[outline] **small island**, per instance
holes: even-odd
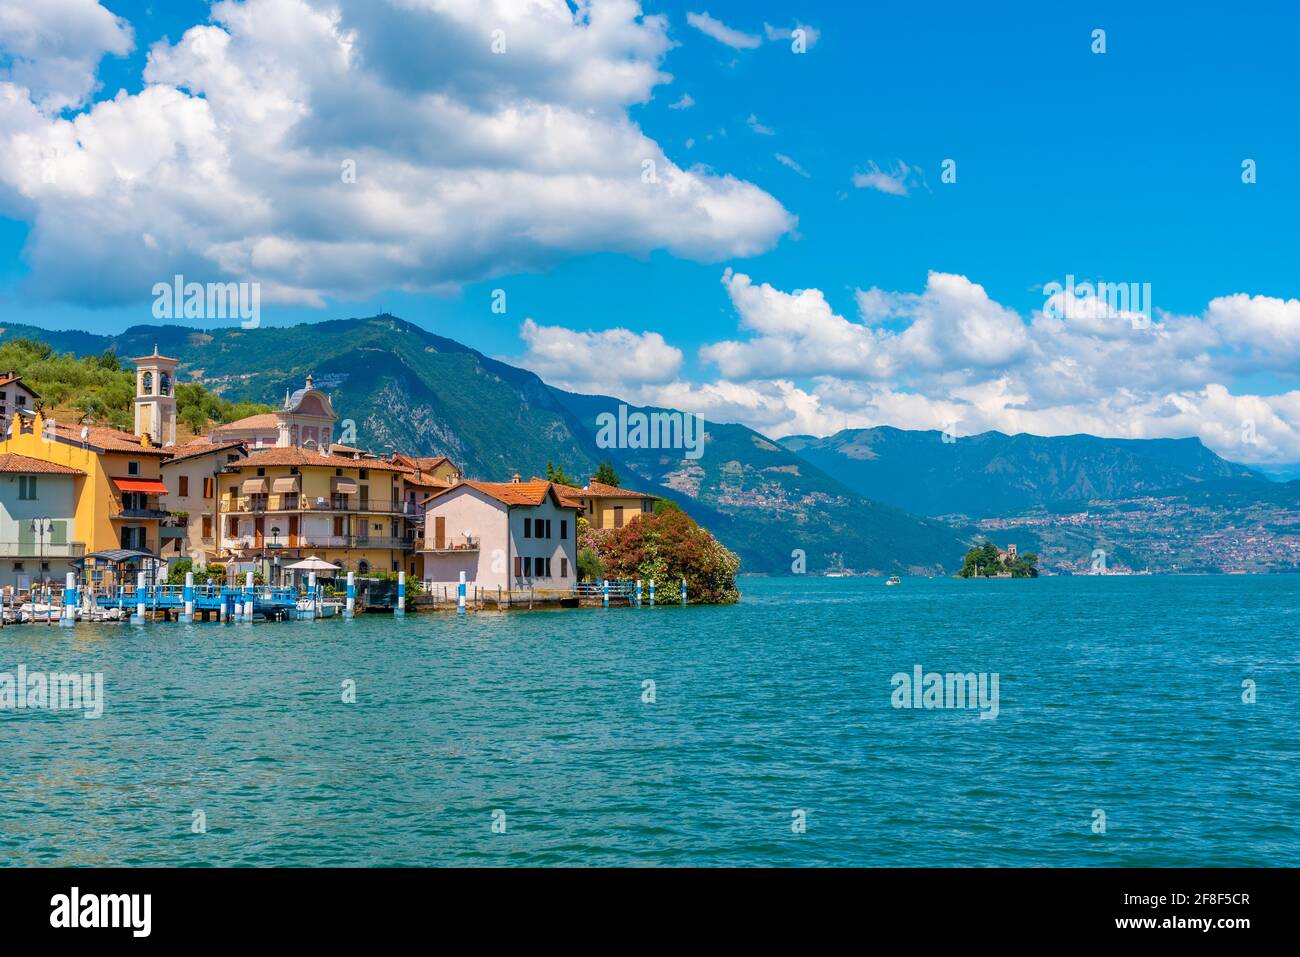
[[[1038,578],[1038,555],[1030,553],[1019,554],[1016,544],[1009,544],[1005,550],[1001,549],[991,541],[987,541],[975,546],[966,553],[963,564],[956,577],[963,578],[985,577],[990,578]]]

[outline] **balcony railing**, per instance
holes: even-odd
[[[82,558],[85,553],[85,544],[80,542],[58,544],[27,542],[0,542],[0,557],[39,560],[54,558]]]
[[[430,541],[422,543],[419,550],[424,552],[437,553],[442,553],[466,551],[478,551],[480,547],[480,541],[478,537],[472,536],[455,536],[445,538],[441,543]]]
[[[277,540],[268,535],[259,546],[255,538],[244,536],[236,538],[222,537],[221,548],[237,550],[256,550],[271,553],[286,549],[323,549],[328,548],[405,550],[414,549],[417,543],[411,539],[388,536],[348,536],[300,535],[292,539],[282,537]]]
[[[355,496],[348,496],[343,499],[271,494],[261,498],[245,497],[234,499],[224,495],[219,501],[220,511],[224,513],[309,512],[340,512],[400,515],[415,517],[422,514],[416,505],[402,501],[362,500]]]

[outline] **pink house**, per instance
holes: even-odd
[[[490,590],[572,591],[577,580],[576,557],[576,528],[580,507],[561,500],[557,486],[547,481],[520,482],[517,477],[510,483],[462,482],[435,493],[424,501],[425,515],[423,554],[425,580],[435,585],[457,583],[463,570],[468,584]]]

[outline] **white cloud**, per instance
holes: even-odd
[[[805,178],[810,178],[810,174],[796,161],[787,155],[777,152],[774,157],[778,162],[794,171],[799,175]]]
[[[856,171],[852,179],[855,188],[870,189],[896,196],[908,196],[911,185],[909,179],[912,171],[905,162],[899,161],[892,172],[883,171],[875,162],[869,162],[866,170]]]
[[[520,331],[528,353],[518,362],[551,384],[583,393],[612,393],[621,395],[644,384],[660,384],[673,379],[681,369],[682,355],[680,350],[667,344],[662,336],[657,332],[636,333],[624,328],[580,332],[557,326],[542,326],[528,318]]]
[[[10,64],[7,69],[0,69],[0,77],[28,90],[32,99],[42,111],[56,113],[66,108],[81,106],[96,87],[96,69],[105,54],[124,56],[134,48],[134,38],[130,25],[93,0],[35,0],[35,2],[0,3],[0,50],[9,54]]]
[[[723,44],[736,49],[751,49],[759,47],[762,41],[760,36],[749,34],[733,29],[706,12],[700,13],[688,12],[687,17],[688,24],[706,35]]]
[[[669,109],[680,110],[688,109],[694,106],[696,101],[689,93],[685,93],[676,101],[669,105]]]
[[[751,113],[748,117],[746,122],[751,131],[759,135],[771,136],[775,135],[775,131],[771,128],[761,123],[755,114]]]
[[[803,32],[804,48],[810,51],[820,38],[820,33],[816,28],[797,22],[794,28],[782,28],[774,26],[765,22],[764,27],[765,37],[770,41],[793,40],[793,33],[796,29]]]
[[[211,23],[191,28],[174,44],[162,40],[150,50],[141,93],[104,100],[70,117],[44,116],[17,82],[0,82],[0,147],[13,159],[0,167],[0,210],[32,224],[25,255],[31,266],[30,293],[88,304],[139,302],[155,282],[179,272],[196,280],[260,280],[264,299],[312,303],[395,288],[436,291],[496,275],[543,268],[572,255],[604,250],[641,255],[660,249],[701,262],[748,256],[770,249],[796,222],[780,203],[755,185],[699,167],[679,167],[627,115],[668,78],[659,67],[670,45],[665,18],[643,15],[634,0],[609,0],[571,10],[564,2],[372,3],[361,0],[250,0],[214,4]],[[506,52],[494,55],[488,24],[501,31]],[[348,163],[355,164],[355,182],[344,182]]]

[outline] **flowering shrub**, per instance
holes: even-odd
[[[660,514],[640,514],[621,529],[592,529],[585,521],[579,523],[578,550],[590,548],[598,557],[606,578],[653,580],[661,584],[661,593],[677,586],[682,578],[686,580],[689,601],[705,603],[730,603],[740,598],[735,579],[740,565],[738,556],[721,545],[710,533],[682,511],[667,511]]]

